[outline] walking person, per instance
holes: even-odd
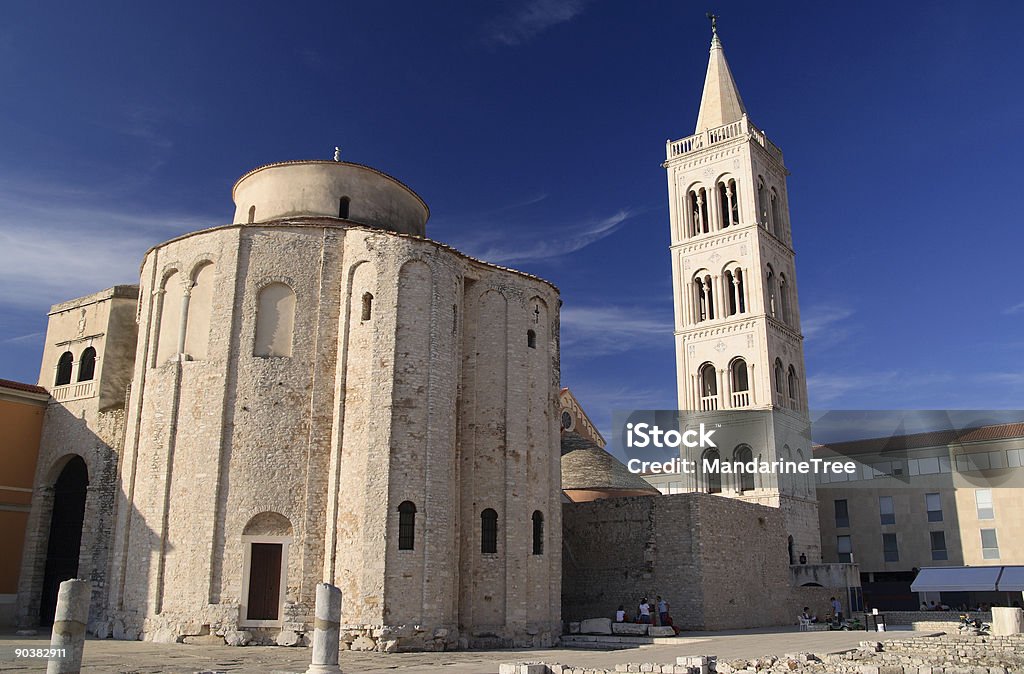
[[[842,619],[842,607],[841,602],[834,596],[830,598],[830,602],[834,617],[833,620],[837,623],[841,623]]]
[[[670,607],[669,603],[660,596],[656,596],[656,604],[660,625],[664,626],[668,624],[668,620]]]

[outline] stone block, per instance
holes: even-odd
[[[589,634],[612,635],[612,621],[608,618],[593,618],[581,621],[581,626],[580,631],[584,634]]]
[[[612,633],[616,635],[623,635],[642,636],[647,634],[648,625],[642,624],[613,622],[611,626]]]
[[[501,663],[499,666],[499,674],[517,674],[517,663]]]
[[[183,644],[194,645],[210,646],[215,645],[224,645],[225,643],[223,636],[219,636],[215,634],[209,634],[205,635],[192,635],[184,637]]]
[[[225,632],[224,639],[227,646],[247,646],[253,639],[253,634],[246,630],[235,630]]]
[[[296,631],[290,630],[281,630],[278,634],[275,640],[278,646],[291,647],[299,645],[302,640],[302,635]]]
[[[669,626],[659,626],[649,625],[647,632],[650,637],[671,637],[675,636],[675,632],[673,628]]]
[[[372,651],[376,649],[376,642],[371,638],[367,636],[359,636],[353,640],[349,646],[349,649],[353,651]]]
[[[569,634],[579,634],[581,629],[581,624],[577,621],[569,623]]]
[[[1021,608],[1009,607],[992,607],[992,618],[991,631],[994,636],[1005,636],[1015,634],[1020,634],[1024,629],[1024,612]]]

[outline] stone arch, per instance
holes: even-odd
[[[69,454],[57,460],[49,469],[46,484],[52,484],[52,506],[47,537],[39,615],[39,625],[52,625],[57,601],[57,594],[61,582],[78,576],[83,527],[85,519],[87,488],[89,484],[89,470],[84,458],[77,454]]]
[[[178,345],[179,329],[182,320],[183,292],[184,288],[181,274],[176,266],[165,271],[158,293],[158,316],[156,356],[152,366],[157,366],[175,358],[178,354]]]
[[[205,259],[195,264],[189,278],[189,296],[186,321],[185,353],[193,360],[204,360],[207,356],[214,293],[215,267],[212,261]]]
[[[252,516],[243,529],[242,535],[279,536],[292,536],[293,531],[292,526],[288,518],[281,514],[273,511],[264,511]]]
[[[290,357],[292,353],[296,303],[296,294],[288,284],[276,281],[263,286],[257,293],[257,305],[253,355],[259,357]]]
[[[720,471],[713,469],[715,459],[721,460],[720,452],[716,449],[710,448],[703,452],[701,456],[701,473],[704,479],[704,486],[707,493],[714,494],[722,492],[722,475]],[[705,470],[705,461],[709,464],[709,469]]]

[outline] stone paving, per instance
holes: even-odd
[[[346,674],[379,674],[385,672],[403,674],[442,672],[446,674],[494,674],[503,662],[539,661],[608,668],[623,662],[674,662],[677,656],[712,654],[724,659],[745,658],[802,651],[827,652],[856,647],[861,640],[884,636],[866,632],[798,632],[795,628],[768,628],[719,632],[689,632],[678,638],[678,643],[617,650],[547,649],[384,654],[342,651],[340,665]],[[308,665],[312,649],[275,647],[231,647],[219,645],[162,644],[109,640],[88,640],[85,649],[82,674],[192,674],[196,672],[215,672],[257,674],[301,674]],[[45,672],[46,661],[14,657],[16,648],[44,648],[48,646],[48,636],[20,637],[8,630],[0,633],[0,672]],[[922,636],[921,632],[891,631],[884,634],[885,640]]]

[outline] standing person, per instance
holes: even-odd
[[[639,615],[639,622],[643,624],[651,624],[651,607],[646,597],[643,597],[638,607]]]
[[[837,598],[833,596],[830,600],[835,622],[842,622],[842,607],[841,603]]]
[[[620,605],[617,610],[615,616],[615,622],[620,623],[625,622],[625,615],[624,606]]]
[[[669,603],[665,601],[660,595],[656,597],[656,605],[659,618],[659,623],[663,626],[668,624],[667,621],[669,613]]]

